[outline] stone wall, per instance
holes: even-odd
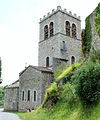
[[[19,88],[6,88],[5,91],[4,105],[4,110],[18,111],[18,106],[19,92]]]
[[[42,94],[41,103],[42,103],[46,92],[47,88],[49,88],[54,81],[53,74],[54,73],[42,72]]]
[[[91,26],[92,40],[92,47],[93,45],[96,49],[100,49],[100,38],[98,34],[95,29],[95,12],[92,12],[89,16],[89,18]]]
[[[34,109],[38,108],[41,104],[41,83],[40,85],[41,77],[41,72],[37,70],[32,68],[33,67],[29,67],[24,73],[22,73],[19,80],[20,80],[19,89],[19,111],[23,112],[28,110],[29,109]],[[34,96],[34,91],[36,91],[37,97],[36,99],[38,99],[34,102],[33,94]],[[30,90],[30,101],[28,101],[28,90]],[[22,102],[22,93],[24,90],[24,99]]]

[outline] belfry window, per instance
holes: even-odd
[[[76,25],[74,24],[72,24],[72,37],[76,38]]]
[[[51,38],[54,34],[53,23],[54,22],[51,22],[49,28],[50,32],[50,36]]]
[[[48,26],[47,24],[44,28],[44,38],[45,40],[48,39]]]
[[[74,64],[75,62],[75,57],[73,55],[71,58],[71,64]]]
[[[47,57],[46,60],[46,67],[50,66],[49,65],[49,57]]]
[[[24,101],[24,90],[22,93],[22,101]]]
[[[34,101],[36,101],[36,91],[34,91]]]
[[[26,100],[30,101],[30,90],[28,90],[28,99]]]
[[[69,21],[66,21],[66,35],[69,36],[70,36],[70,25]]]

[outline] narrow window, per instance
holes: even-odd
[[[63,41],[63,49],[65,49],[65,41]]]
[[[30,90],[28,90],[28,101],[30,101]]]
[[[72,37],[76,38],[76,25],[74,24],[72,24]]]
[[[47,24],[44,28],[44,39],[48,39],[48,26]]]
[[[22,93],[22,101],[24,101],[24,90]]]
[[[52,37],[54,33],[53,24],[53,22],[51,22],[49,27],[50,31],[50,37]]]
[[[70,25],[69,21],[66,21],[66,35],[69,36],[70,36]]]
[[[34,91],[34,101],[36,101],[36,91]]]
[[[50,66],[49,65],[49,57],[47,57],[46,60],[46,67]]]
[[[74,64],[75,62],[75,57],[73,55],[71,58],[71,64]]]

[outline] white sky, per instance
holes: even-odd
[[[52,10],[52,9],[56,9],[58,5],[61,5],[63,10],[65,7],[68,11],[72,11],[72,13],[76,13],[79,16],[81,16],[81,21],[82,19],[81,25],[82,23],[82,28],[84,28],[85,20],[86,16],[87,16],[93,11],[100,1],[100,0],[53,0],[0,0],[0,54],[2,61],[2,75],[3,83],[0,85],[6,85],[10,84],[19,78],[19,74],[25,67],[25,63],[27,63],[27,67],[29,65],[37,65],[38,63],[38,51],[39,31],[39,19],[41,18],[49,12],[53,11]]]

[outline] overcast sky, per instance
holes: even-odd
[[[87,16],[93,11],[100,1],[100,0],[0,0],[0,54],[2,61],[2,74],[3,84],[1,85],[5,85],[10,84],[19,78],[19,74],[25,67],[25,63],[27,63],[27,67],[29,65],[38,65],[38,51],[39,31],[39,19],[41,18],[49,12],[53,11],[52,10],[52,9],[56,9],[58,5],[61,5],[63,10],[65,7],[68,11],[72,11],[72,13],[76,13],[79,16],[81,16],[81,20],[82,20],[81,24],[83,29],[84,27],[85,22],[84,21],[86,17]]]

